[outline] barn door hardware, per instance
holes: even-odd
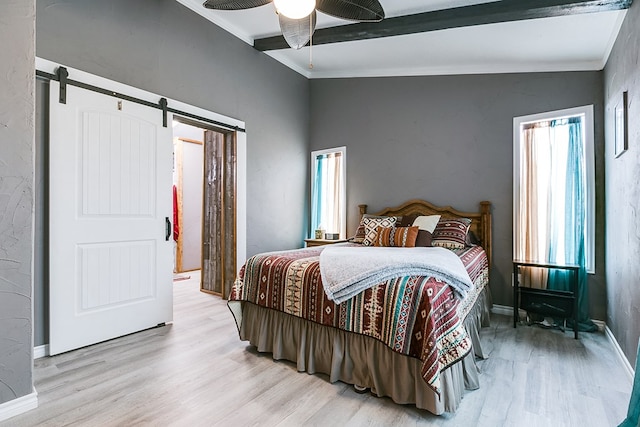
[[[163,126],[168,127],[167,113],[172,113],[188,119],[193,119],[199,122],[210,124],[225,129],[241,132],[247,132],[244,128],[215,120],[178,109],[169,107],[167,99],[163,97],[157,102],[148,101],[82,82],[68,78],[69,74],[66,67],[60,66],[56,69],[55,74],[36,69],[36,77],[46,81],[56,81],[60,82],[59,102],[66,105],[67,91],[67,85],[75,86],[84,89],[121,99],[122,100],[162,110],[163,116]]]
[[[56,73],[60,84],[59,93],[59,103],[66,104],[66,95],[68,71],[65,67],[58,67]]]
[[[167,128],[167,105],[168,107],[167,99],[163,97],[164,98],[161,98],[159,102],[160,108],[162,110],[163,118],[163,127]]]

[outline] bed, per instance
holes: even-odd
[[[395,230],[408,230],[416,217],[440,216],[439,224],[464,221],[469,225],[464,247],[397,248],[392,250],[421,251],[454,257],[461,261],[472,285],[463,292],[437,274],[416,273],[390,278],[370,286],[339,303],[329,298],[329,276],[321,274],[321,258],[325,274],[329,256],[353,251],[370,252],[391,248],[364,248],[360,242],[258,254],[248,259],[240,271],[229,296],[228,305],[236,321],[241,340],[249,341],[260,352],[270,352],[276,360],[284,359],[296,363],[298,371],[327,374],[331,382],[341,381],[356,386],[358,390],[368,389],[377,396],[386,396],[400,404],[411,404],[435,414],[457,411],[465,391],[480,387],[476,359],[485,357],[479,338],[479,328],[488,325],[491,300],[488,283],[491,258],[491,204],[481,201],[479,212],[462,212],[449,207],[439,207],[422,200],[411,200],[399,206],[368,215],[366,205],[360,205],[361,219],[358,236],[368,218],[395,218]],[[388,227],[376,227],[376,238]],[[432,244],[437,245],[434,231]]]

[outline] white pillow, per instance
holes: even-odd
[[[418,216],[413,222],[412,226],[418,226],[420,230],[424,230],[430,232],[428,233],[433,233],[440,219],[441,215],[432,215],[428,216]]]

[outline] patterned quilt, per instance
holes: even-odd
[[[319,256],[324,247],[319,247],[259,254],[247,260],[233,286],[229,297],[230,305],[234,301],[244,301],[299,317],[313,322],[372,337],[381,341],[396,352],[420,359],[422,363],[422,377],[433,390],[440,392],[440,372],[465,356],[471,350],[471,342],[462,323],[463,319],[487,281],[488,275],[487,259],[484,250],[478,246],[456,251],[465,266],[476,288],[462,304],[448,285],[431,277],[417,276],[407,276],[390,279],[366,290],[341,304],[337,304],[327,298],[323,288],[319,265]]]

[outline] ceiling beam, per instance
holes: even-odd
[[[580,14],[628,9],[634,0],[503,0],[493,2],[427,12],[385,19],[377,23],[357,23],[315,30],[312,44],[317,45],[370,39],[427,32],[455,28],[506,22]],[[265,51],[290,48],[281,35],[254,40],[254,48],[260,51]]]

